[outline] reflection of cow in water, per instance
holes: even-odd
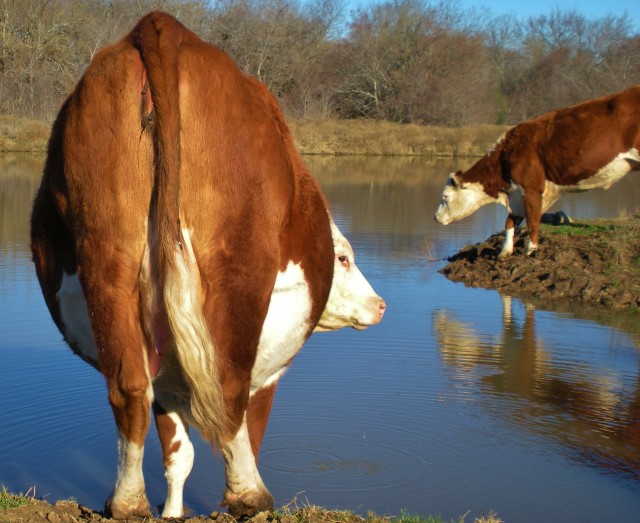
[[[640,86],[616,94],[595,99],[570,107],[551,112],[517,125],[505,133],[492,150],[464,173],[460,171],[451,175],[447,181],[435,217],[438,222],[445,225],[467,217],[485,204],[496,203],[504,205],[509,212],[505,226],[505,239],[500,256],[513,253],[514,228],[525,216],[529,234],[528,255],[538,248],[540,217],[564,192],[608,188],[632,170],[640,169]]]
[[[223,501],[236,516],[270,508],[273,501],[257,470],[258,455],[278,380],[311,332],[351,326],[360,329],[380,321],[386,307],[355,266],[351,247],[331,220],[324,197],[297,153],[277,103],[264,86],[243,74],[219,49],[202,41],[167,14],[154,13],[143,18],[133,30],[120,41],[98,52],[54,123],[45,171],[32,214],[32,251],[45,300],[56,323],[73,349],[104,374],[119,436],[117,480],[106,508],[116,518],[150,514],[141,467],[144,444],[152,406],[163,451],[168,490],[163,517],[182,516],[182,489],[193,464],[193,447],[188,438],[188,425],[194,425],[209,442],[220,447],[225,462],[226,484]]]
[[[613,470],[617,473],[640,479],[640,423],[640,368],[635,378],[635,394],[620,381],[617,374],[607,373],[589,361],[568,361],[552,347],[547,348],[536,333],[536,308],[530,304],[524,305],[524,320],[514,309],[511,297],[503,296],[503,325],[499,335],[487,334],[470,322],[462,322],[446,310],[434,311],[432,318],[440,353],[445,366],[453,372],[455,381],[463,381],[480,391],[475,396],[478,406],[490,412],[496,418],[505,419],[527,431],[534,431],[560,440],[571,456],[586,460],[589,464]]]

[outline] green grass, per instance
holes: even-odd
[[[579,235],[584,236],[599,232],[613,231],[616,227],[613,225],[602,225],[582,223],[570,223],[572,224],[556,225],[542,224],[541,227],[545,234],[568,235],[572,235],[574,236]]]
[[[29,493],[30,491],[25,494],[12,494],[7,491],[6,487],[2,486],[2,488],[0,491],[0,509],[8,509],[20,507],[30,503],[33,498]]]
[[[424,517],[419,515],[409,514],[401,510],[401,513],[398,519],[398,523],[464,523],[464,518],[460,518],[457,520],[452,520],[448,522],[444,520],[439,516],[428,516]]]

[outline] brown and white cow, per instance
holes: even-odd
[[[513,253],[514,226],[526,217],[529,237],[526,253],[530,254],[538,248],[539,228],[542,214],[565,192],[584,191],[597,188],[608,188],[632,170],[640,170],[640,87],[634,87],[619,93],[595,99],[545,114],[517,125],[505,133],[491,151],[465,172],[450,174],[434,219],[444,225],[465,218],[485,204],[496,203],[504,205],[508,211],[505,228],[505,237],[500,257]]]
[[[141,467],[144,443],[152,407],[163,451],[168,490],[163,517],[181,517],[183,486],[195,456],[187,433],[190,425],[221,450],[225,462],[226,486],[223,502],[235,516],[270,508],[274,501],[262,481],[256,463],[278,380],[313,330],[331,330],[349,326],[361,329],[380,321],[386,306],[357,269],[350,246],[333,222],[319,186],[305,168],[276,102],[264,85],[243,74],[223,52],[200,39],[169,15],[157,12],[144,17],[125,38],[98,52],[54,122],[42,183],[35,200],[32,217],[32,252],[45,300],[55,322],[74,351],[104,374],[119,435],[117,477],[106,510],[117,518],[150,513]]]

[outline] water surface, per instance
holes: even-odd
[[[494,510],[506,523],[550,521],[637,521],[640,513],[640,321],[599,310],[575,310],[550,304],[544,311],[498,293],[452,283],[438,273],[446,256],[503,228],[506,212],[497,206],[483,208],[467,220],[445,227],[435,224],[433,216],[447,173],[470,162],[436,162],[422,159],[306,157],[306,161],[323,186],[340,227],[353,243],[359,266],[389,306],[382,324],[361,332],[351,330],[313,335],[281,382],[261,452],[261,474],[280,506],[293,500],[357,512],[438,514],[447,519],[468,514],[467,520]],[[44,159],[17,155],[0,160],[0,433],[0,483],[17,492],[35,486],[37,495],[53,500],[72,497],[91,507],[100,508],[115,478],[116,434],[102,377],[69,351],[50,319],[35,278],[28,248],[28,215]],[[640,178],[631,176],[609,190],[567,196],[554,206],[577,218],[616,216],[638,210]],[[185,501],[197,514],[216,510],[224,488],[223,466],[196,436],[196,465],[187,483]],[[152,428],[146,448],[145,473],[150,500],[155,506],[163,502],[165,487],[159,446]]]

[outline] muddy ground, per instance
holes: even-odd
[[[611,309],[636,311],[640,303],[640,214],[632,217],[610,220],[588,220],[558,226],[542,225],[539,249],[530,256],[525,255],[526,227],[516,234],[514,255],[504,258],[498,258],[504,237],[503,233],[496,234],[481,243],[465,247],[448,259],[448,263],[440,272],[452,281],[462,282],[467,286],[498,290],[502,293],[534,301],[559,302],[586,305],[601,306]]]
[[[16,508],[0,510],[0,523],[100,523],[115,522],[115,520],[105,517],[102,513],[81,505],[73,501],[59,501],[53,505],[46,501],[33,499],[26,505]],[[241,520],[245,523],[391,523],[390,519],[380,517],[364,518],[350,513],[339,511],[331,511],[315,507],[292,508],[285,508],[276,512],[263,512],[249,519]],[[213,512],[209,515],[196,515],[184,518],[166,519],[152,517],[127,519],[126,522],[147,523],[157,523],[169,521],[176,522],[201,523],[237,523],[236,519],[226,513]],[[490,518],[481,520],[485,523],[501,523],[498,519]]]

